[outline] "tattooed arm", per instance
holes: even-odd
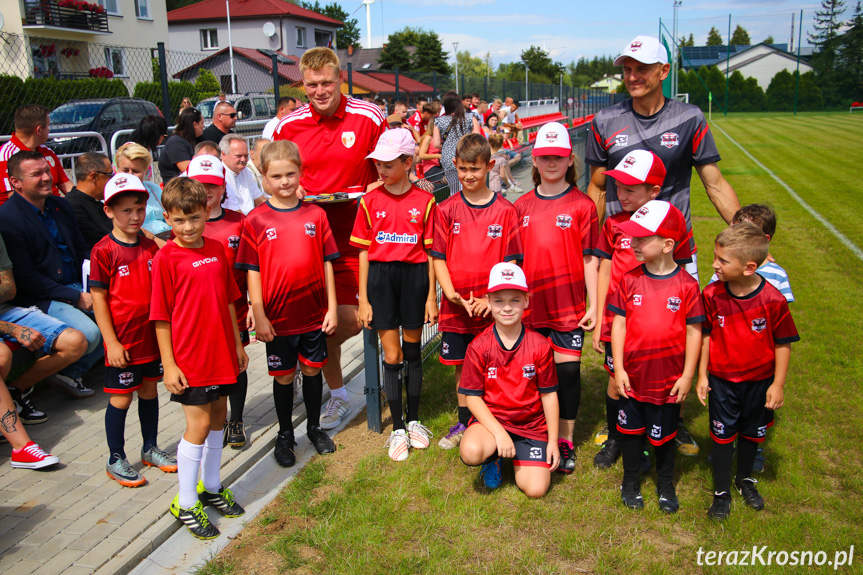
[[[13,299],[17,292],[13,274],[11,269],[0,271],[0,303],[4,303]]]
[[[27,349],[34,352],[42,348],[45,342],[44,336],[39,332],[31,328],[12,323],[0,321],[0,334],[11,336]]]

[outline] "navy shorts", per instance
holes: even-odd
[[[765,407],[767,390],[773,382],[773,377],[761,381],[739,382],[731,382],[708,374],[710,390],[709,399],[710,434],[714,441],[725,444],[733,442],[739,434],[750,441],[761,442],[765,441],[767,429],[774,424],[774,411]]]
[[[369,262],[367,292],[373,315],[371,326],[378,330],[397,329],[401,327],[405,329],[419,329],[425,324],[425,306],[429,292],[429,271],[427,263],[386,262],[374,262]]]
[[[681,405],[674,403],[668,403],[660,405],[644,402],[621,396],[619,403],[619,407],[617,429],[624,435],[646,435],[649,442],[655,446],[660,446],[676,438],[679,422]]]
[[[121,394],[134,392],[140,388],[145,380],[156,381],[162,378],[163,372],[161,361],[157,359],[148,363],[135,365],[130,365],[124,368],[118,368],[106,366],[105,370],[106,378],[104,388],[105,393],[116,393]]]
[[[516,454],[513,460],[513,466],[530,466],[543,467],[549,469],[551,468],[547,461],[547,441],[527,438],[507,430],[513,442]],[[499,455],[495,454],[484,463],[492,462],[497,459]],[[480,423],[472,417],[468,426]]]
[[[557,331],[550,328],[536,328],[536,331],[548,339],[551,343],[553,350],[560,353],[580,358],[582,354],[582,349],[584,341],[584,331],[581,327],[570,331]]]
[[[204,405],[215,402],[221,397],[225,397],[234,392],[236,388],[236,384],[227,384],[223,385],[217,385],[202,387],[191,387],[187,389],[181,394],[171,394],[170,400],[184,405]]]
[[[476,336],[473,334],[465,334],[442,331],[441,345],[439,357],[440,362],[445,365],[463,365],[466,355],[467,347]]]
[[[294,372],[298,361],[308,366],[322,368],[327,362],[326,334],[318,329],[301,334],[282,336],[276,336],[273,341],[266,342],[268,373],[273,376],[288,375]]]

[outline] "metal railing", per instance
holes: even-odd
[[[255,139],[261,136],[262,133],[249,129],[258,126],[263,127],[270,120],[256,120],[254,121],[238,121],[235,127],[235,132],[242,136],[249,144]],[[124,136],[129,136],[135,131],[131,129],[115,131],[110,139],[110,158],[113,158],[117,151],[119,140]],[[168,131],[169,133],[174,130],[175,126],[169,126]]]
[[[60,141],[75,138],[95,138],[101,145],[101,153],[107,155],[108,149],[107,143],[102,135],[97,132],[86,131],[80,132],[66,132],[59,134],[57,138],[49,137],[49,143],[52,141]],[[66,172],[73,184],[77,183],[75,176],[75,159],[87,152],[83,151],[74,153],[58,154],[58,156],[61,160],[70,159],[70,167]],[[0,138],[0,144],[11,139],[12,135],[2,135]]]
[[[33,26],[49,26],[96,32],[109,33],[107,13],[103,12],[99,13],[88,10],[80,10],[71,6],[61,6],[55,0],[43,0],[39,1],[25,0],[25,12],[24,27]]]

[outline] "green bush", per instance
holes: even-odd
[[[15,109],[24,103],[22,96],[24,83],[22,79],[17,76],[12,76],[4,75],[0,77],[0,133],[5,134],[11,134],[13,126],[13,120]]]
[[[199,100],[217,96],[221,90],[220,84],[213,73],[207,69],[200,69],[197,77],[195,83],[198,93]]]
[[[166,118],[169,123],[173,123],[183,98],[188,96],[195,105],[200,99],[196,85],[190,82],[182,81],[177,82],[168,82],[168,87],[170,107],[170,114]],[[137,83],[134,89],[134,97],[140,98],[152,102],[161,110],[163,105],[161,82],[141,82]]]

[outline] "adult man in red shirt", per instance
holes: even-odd
[[[387,128],[386,119],[379,107],[365,101],[348,97],[340,93],[340,61],[333,50],[319,46],[305,52],[300,63],[304,87],[309,102],[281,120],[274,133],[274,140],[291,140],[300,148],[303,165],[301,186],[309,194],[343,192],[353,187],[356,192],[364,189],[378,178],[373,162],[365,157],[373,151],[379,137]],[[333,263],[338,303],[338,327],[334,336],[327,338],[328,363],[322,370],[332,393],[322,424],[332,425],[332,418],[340,418],[347,413],[347,398],[341,370],[341,344],[361,331],[358,315],[359,250],[348,243],[357,212],[357,202],[323,204],[341,256]]]

